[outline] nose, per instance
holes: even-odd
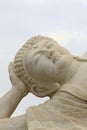
[[[47,55],[48,58],[51,58],[54,52],[54,50],[45,49],[41,49],[43,50],[39,50],[39,51],[35,53],[38,54],[42,54]]]
[[[48,50],[47,55],[47,56],[49,59],[52,58],[55,52],[54,50]]]

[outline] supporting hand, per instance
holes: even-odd
[[[25,95],[23,96],[27,95],[28,91],[27,88],[20,78],[18,77],[14,71],[14,64],[11,62],[9,65],[8,69],[9,71],[9,77],[13,87],[17,89],[16,90],[23,94]]]

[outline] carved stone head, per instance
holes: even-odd
[[[72,64],[73,58],[71,54],[64,48],[57,43],[57,42],[50,38],[41,36],[35,36],[37,37],[33,37],[27,41],[24,45],[18,52],[14,60],[14,69],[16,73],[21,79],[25,84],[26,86],[29,90],[31,92],[37,96],[41,97],[48,96],[53,93],[58,89],[59,89],[59,83],[63,76],[67,67],[69,67],[70,64]]]

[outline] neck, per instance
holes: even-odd
[[[74,76],[77,71],[79,67],[79,62],[78,61],[74,59],[72,64],[71,64],[66,68],[65,69],[63,72],[62,74],[61,72],[60,79],[58,81],[60,85],[62,85],[66,83],[68,83],[69,80]]]

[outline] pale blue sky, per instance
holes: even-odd
[[[8,66],[10,62],[11,61],[12,61],[17,51],[25,41],[31,37],[31,36],[40,34],[52,37],[58,41],[59,43],[67,48],[71,51],[73,55],[80,55],[86,51],[87,49],[87,0],[13,0],[0,0],[0,51],[0,64],[1,62],[0,69],[1,74],[0,91],[0,95],[2,95],[11,88],[11,85],[9,81],[8,72]],[[39,99],[34,97],[30,95],[23,99],[17,110],[14,114],[14,115],[18,115],[25,112],[26,108],[31,105],[37,104],[44,101],[46,99]]]

